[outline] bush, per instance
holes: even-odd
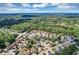
[[[15,40],[15,35],[10,33],[4,33],[0,32],[0,48],[5,48],[10,42],[10,44],[14,42]],[[6,43],[7,41],[7,45]]]

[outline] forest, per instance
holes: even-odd
[[[71,14],[67,15],[68,14],[64,15],[66,14],[60,15],[56,15],[52,14],[54,15],[50,14],[47,15],[43,14],[45,15],[38,14],[40,15],[35,14],[37,15],[32,14],[34,15],[26,15],[20,14],[22,15],[0,15],[0,29],[3,29],[1,28],[8,30],[6,29],[15,30],[19,32],[17,33],[22,33],[26,31],[29,32],[33,30],[46,31],[46,32],[55,33],[61,36],[74,36],[75,37],[75,41],[79,47],[79,14],[77,15],[72,14],[70,15]],[[10,33],[12,32],[6,31],[8,32],[1,30],[0,31],[0,49],[2,49],[8,46],[17,40],[15,39],[17,36],[17,35]],[[71,45],[73,46],[70,46],[62,50],[63,51],[59,54],[72,54],[74,50],[75,52],[77,48],[76,49],[75,45]],[[71,52],[66,52],[69,50]]]

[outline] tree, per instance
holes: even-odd
[[[71,45],[63,49],[60,54],[63,55],[72,55],[73,53],[73,52],[77,51],[77,49],[76,45],[72,44],[74,45]]]

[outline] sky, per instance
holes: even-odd
[[[0,13],[79,13],[79,3],[0,3]]]

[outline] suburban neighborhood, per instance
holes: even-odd
[[[34,30],[28,33],[26,32],[25,31],[22,35],[22,33],[17,36],[16,40],[17,41],[11,44],[11,45],[4,49],[2,53],[0,54],[5,55],[17,55],[15,54],[24,55],[38,55],[36,54],[41,55],[53,55],[57,53],[59,53],[66,47],[73,44],[76,44],[75,40],[74,42],[75,38],[71,36],[60,36],[56,34],[43,31]],[[54,41],[52,41],[58,37],[60,37],[59,40]]]

